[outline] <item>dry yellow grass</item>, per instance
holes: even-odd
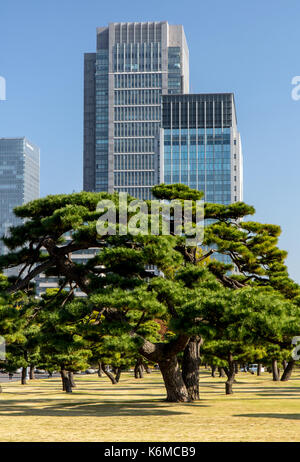
[[[106,377],[100,378],[96,376],[76,376],[77,387],[72,394],[68,395],[60,391],[60,379],[37,380],[25,386],[15,383],[3,383],[3,392],[0,396],[0,441],[71,441],[112,441],[116,442],[137,441],[151,442],[218,441],[300,441],[300,374],[294,374],[291,381],[284,383],[272,383],[270,374],[265,373],[260,377],[242,373],[237,376],[238,383],[234,387],[235,394],[228,396],[224,395],[224,379],[211,378],[208,371],[201,370],[201,401],[196,403],[180,404],[163,402],[165,393],[160,374],[156,371],[142,379],[136,380],[129,374],[123,374],[120,384],[112,385]]]

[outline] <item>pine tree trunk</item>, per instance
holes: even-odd
[[[139,377],[138,369],[137,364],[135,364],[134,373],[135,380],[136,379],[140,378]]]
[[[272,367],[273,381],[278,381],[280,380],[279,376],[279,372],[277,362],[277,360],[273,359],[272,362]]]
[[[190,335],[182,334],[168,344],[160,343],[155,344],[144,339],[143,344],[139,349],[139,353],[148,360],[158,364],[163,377],[167,395],[166,400],[170,402],[187,402],[189,401],[187,389],[184,383],[177,359],[177,355],[181,352],[183,352],[189,341]]]
[[[33,365],[30,365],[30,370],[29,374],[30,380],[35,380],[34,367]]]
[[[260,363],[258,363],[257,374],[257,376],[261,376],[262,366],[262,364]]]
[[[238,374],[239,370],[239,364],[236,362],[234,362],[235,374]]]
[[[64,373],[62,369],[61,369],[60,373],[62,381],[62,391],[65,391],[65,386],[64,377]]]
[[[143,378],[142,360],[140,357],[136,362],[134,370],[134,375],[136,379],[141,378]]]
[[[228,358],[228,365],[227,374],[228,378],[226,382],[225,383],[225,391],[226,395],[233,394],[233,390],[232,387],[234,382],[235,376],[235,366],[232,355],[233,354],[229,353]],[[226,368],[225,371],[226,373]]]
[[[186,347],[184,351],[183,359],[182,364],[182,374],[183,380],[187,389],[189,400],[194,401],[200,399],[199,388],[199,341],[196,337],[192,337]]]
[[[107,367],[104,363],[103,366],[103,371],[107,377],[111,380],[112,384],[116,384],[117,382],[113,374],[107,370]]]
[[[22,385],[26,385],[26,381],[27,369],[26,367],[22,367],[21,378],[21,383]]]
[[[98,361],[98,377],[102,377],[103,376],[103,372],[102,365],[101,361]]]
[[[72,388],[76,388],[76,384],[74,378],[74,373],[70,371],[68,373],[68,378],[70,382],[70,384]]]
[[[72,388],[71,383],[69,379],[67,371],[63,368],[62,370],[61,368],[61,374],[63,386],[63,391],[65,391],[67,393],[72,393]]]
[[[120,367],[118,367],[116,372],[116,376],[115,379],[118,384],[119,382],[122,370],[122,368]]]
[[[71,383],[68,377],[67,376],[64,378],[65,384],[65,389],[66,393],[72,393],[72,388]]]
[[[295,360],[291,359],[287,364],[282,375],[281,380],[282,381],[288,381],[291,377],[293,369],[295,365]]]
[[[226,375],[223,367],[218,367],[219,377],[225,377]]]
[[[216,377],[215,373],[216,373],[217,366],[213,365],[211,367],[211,376],[215,378]]]
[[[159,361],[158,362],[163,378],[167,393],[167,398],[165,399],[169,402],[188,402],[189,400],[188,393],[182,377],[177,358],[177,356],[173,356],[167,359]]]
[[[287,366],[287,361],[285,360],[283,360],[282,365],[283,366],[283,370],[285,370]]]
[[[143,365],[145,370],[148,375],[149,373],[150,375],[151,371],[148,364],[143,362]]]

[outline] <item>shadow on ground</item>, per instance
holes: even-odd
[[[294,414],[266,413],[261,413],[257,414],[237,414],[232,417],[242,417],[253,418],[251,417],[258,418],[274,418],[279,419],[296,420],[300,420],[300,414]]]
[[[106,417],[123,416],[167,416],[188,414],[189,413],[170,409],[169,404],[151,402],[133,403],[122,403],[115,404],[110,402],[106,403],[89,402],[73,403],[68,402],[49,405],[45,404],[45,400],[30,400],[27,405],[19,404],[19,401],[9,401],[9,405],[1,403],[0,416],[67,416],[85,417],[92,416]],[[40,403],[41,408],[31,408],[30,403],[37,405]]]

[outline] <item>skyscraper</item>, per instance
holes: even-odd
[[[222,93],[218,94],[204,94],[170,95],[163,96],[162,127],[160,131],[159,150],[159,182],[168,184],[177,183],[182,183],[204,192],[204,201],[213,203],[228,204],[243,200],[243,165],[241,141],[237,126],[237,122],[234,97],[233,93]],[[232,263],[230,257],[222,254],[214,253],[213,258],[228,264]],[[205,220],[205,225],[209,225],[213,220]],[[238,268],[234,268],[235,273]]]
[[[85,54],[84,72],[85,76],[84,91],[84,191],[123,191],[139,198],[151,198],[151,186],[159,183],[158,172],[156,140],[161,124],[161,96],[165,94],[174,94],[189,93],[189,54],[183,27],[179,25],[170,25],[166,22],[146,22],[142,23],[112,23],[107,27],[97,28],[97,52]]]
[[[183,183],[194,189],[202,190],[205,194],[204,199],[208,202],[226,204],[243,200],[243,170],[241,140],[237,127],[237,122],[234,98],[232,93],[213,94],[163,95],[163,108],[162,127],[160,135],[160,154],[159,171],[160,183],[170,184],[175,183]]]
[[[40,153],[39,148],[31,143],[24,137],[20,138],[0,138],[0,238],[4,235],[8,235],[9,227],[21,224],[22,220],[16,217],[13,212],[14,208],[35,199],[39,197],[40,159]],[[0,255],[5,254],[5,247],[2,241],[0,241]]]

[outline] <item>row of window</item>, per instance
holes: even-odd
[[[161,41],[162,27],[162,23],[158,22],[144,22],[142,23],[119,23],[115,24],[114,28],[115,34],[115,42],[152,42]]]
[[[107,176],[102,175],[104,174],[99,175],[98,176],[96,172],[96,179],[95,184],[96,188],[96,192],[107,191],[108,189],[108,185]]]
[[[142,136],[156,136],[159,130],[160,123],[154,122],[146,122],[148,123],[141,122],[131,123],[115,123],[114,128],[114,135],[117,137],[128,137],[135,136],[133,137]]]
[[[108,50],[100,50],[102,51],[98,51],[96,55],[96,72],[99,73],[106,73],[108,72],[109,62]]]
[[[195,186],[195,188],[202,191],[206,191],[206,194],[226,194],[231,195],[231,187],[230,183],[216,184],[210,184],[206,183],[198,177],[198,183],[197,180],[197,175],[191,174],[192,175],[185,174],[181,174],[177,173],[172,175],[170,174],[164,174],[164,182],[168,184],[176,182],[181,182],[186,184],[190,186],[192,182]]]
[[[189,147],[185,146],[176,145],[172,146],[165,146],[164,151],[166,155],[170,155],[171,152],[174,153],[182,152],[187,154],[189,152],[191,157],[196,157],[196,153],[204,157],[206,152],[206,157],[221,157],[223,153],[225,155],[229,155],[231,151],[229,145],[218,145],[220,146],[214,145],[190,145]]]
[[[165,171],[170,171],[173,167],[173,171],[177,171],[180,167],[183,169],[188,170],[189,168],[192,170],[198,169],[203,171],[207,170],[212,171],[231,171],[231,167],[230,163],[192,163],[188,164],[184,162],[180,162],[180,160],[174,160],[174,158],[172,163],[169,163],[165,162]]]
[[[97,63],[96,61],[96,74],[101,73],[105,73],[103,72],[107,73],[109,68],[109,64],[107,60],[107,63]]]
[[[100,123],[96,123],[96,138],[108,138],[108,124],[107,122],[104,122]]]
[[[114,103],[116,105],[123,105],[154,104],[161,104],[161,90],[120,90],[115,92],[114,96],[115,94]]]
[[[168,74],[168,89],[172,89],[181,90],[181,81],[182,81],[180,73],[179,75],[175,74]]]
[[[218,162],[230,162],[231,158],[230,151],[201,151],[191,150],[190,151],[182,149],[180,152],[178,148],[171,150],[165,150],[164,155],[165,161],[172,159],[181,158],[188,160],[188,159],[192,162],[196,162],[197,160],[203,162],[207,162],[205,161],[212,162],[214,159]]]
[[[180,128],[164,129],[164,132],[166,136],[170,135],[174,136],[180,134],[181,136],[186,135],[211,135],[215,136],[218,135],[223,135],[225,134],[230,135],[232,129],[224,127],[223,129],[219,127],[212,128],[206,127],[208,128],[196,128],[192,126],[188,127],[190,128]]]
[[[181,134],[181,136],[178,134],[174,134],[173,136],[166,134],[164,138],[164,145],[179,145],[177,144],[185,145],[189,144],[192,145],[202,144],[215,145],[222,145],[226,144],[230,145],[230,134],[205,135],[187,134]]]
[[[106,105],[108,102],[108,91],[106,92],[107,94],[100,95],[96,95],[96,104],[97,106]],[[100,93],[98,90],[97,93]]]
[[[155,149],[154,142],[155,142],[154,138],[126,138],[122,139],[117,138],[114,142],[114,153],[150,153],[154,152],[154,147]]]
[[[115,172],[114,177],[114,182],[115,186],[141,186],[154,185],[155,178],[155,174],[154,172],[146,171],[136,171],[134,172]]]
[[[161,106],[136,106],[134,107],[115,107],[114,114],[114,120],[118,121],[143,120],[151,120],[155,121],[155,120],[159,121],[161,114]]]
[[[147,73],[143,74],[119,74],[115,75],[115,89],[122,88],[161,88],[162,84],[162,77],[161,73]]]
[[[131,43],[122,45],[116,44],[113,49],[113,68],[114,72],[134,71],[139,72],[148,71],[156,71],[161,70],[161,50],[160,43]]]
[[[148,58],[147,60],[141,59],[136,63],[132,62],[132,60],[128,61],[125,61],[122,59],[119,60],[114,62],[114,67],[113,65],[114,72],[139,72],[156,71],[160,71],[161,69],[161,61],[160,59]]]
[[[137,56],[146,55],[148,58],[152,55],[161,56],[161,44],[157,42],[155,43],[148,43],[142,42],[144,43],[132,43],[124,44],[120,45],[119,43],[115,44],[113,48],[113,54],[118,56],[122,56],[124,55],[127,59],[131,56]]]
[[[140,170],[138,169],[145,170],[154,170],[154,155],[128,155],[114,155],[114,169],[117,170]]]
[[[223,105],[221,101],[192,101],[186,100],[174,102],[175,101],[170,102],[167,100],[163,100],[163,128],[179,127],[186,128],[190,125],[202,127],[205,125],[208,127],[219,127],[224,126],[229,128],[232,124],[232,107],[227,105],[225,101]]]
[[[100,121],[107,122],[108,118],[108,108],[104,108],[102,107],[96,109],[96,122],[102,122]]]
[[[209,202],[216,203],[218,202],[223,204],[231,201],[231,194],[220,194],[214,193],[216,194],[206,194],[205,196],[205,200]]]
[[[106,172],[108,168],[108,160],[106,159],[104,160],[102,160],[101,163],[97,163],[96,166],[97,171],[100,172]]]
[[[230,158],[231,150],[229,145],[189,145],[191,146],[183,145],[177,145],[179,144],[171,146],[164,146],[164,152],[167,157],[171,157],[171,153],[177,153],[181,152],[182,154],[188,156],[188,152],[191,157],[196,157],[198,152],[198,156],[207,157],[220,157],[224,156]]]
[[[223,168],[226,170],[230,170],[231,163],[227,160],[220,160],[216,161],[212,160],[204,161],[203,159],[199,159],[197,163],[197,159],[190,159],[188,162],[188,159],[184,157],[175,157],[171,160],[169,159],[165,159],[164,163],[167,169],[169,167],[168,166],[172,165],[176,166],[181,164],[185,166],[185,168],[189,168],[190,167],[191,169],[198,168],[204,170],[207,165],[207,169],[212,169],[215,164],[215,168],[219,170]]]
[[[96,93],[103,91],[108,92],[108,74],[106,73],[102,75],[96,75]]]

